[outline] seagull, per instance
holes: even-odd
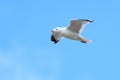
[[[56,44],[58,42],[63,38],[69,38],[70,39],[79,41],[83,43],[88,43],[92,41],[86,39],[82,36],[80,35],[85,25],[89,24],[89,23],[93,22],[93,20],[83,19],[74,19],[70,21],[70,25],[67,27],[62,27],[64,28],[60,27],[55,28],[50,32],[52,32],[51,39],[52,42]]]

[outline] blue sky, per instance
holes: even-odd
[[[120,42],[120,35],[119,37],[120,31],[120,9],[119,0],[98,0],[100,1],[94,0],[57,0],[59,1],[53,0],[2,0],[0,3],[0,80],[120,80],[120,45],[119,40]],[[63,27],[68,25],[70,20],[74,18],[90,19],[94,19],[94,22],[86,26],[82,34],[84,36],[89,39],[93,41],[92,43],[88,44],[83,44],[77,41],[66,39],[61,40],[58,44],[53,44],[50,40],[51,32],[49,31],[56,27]]]

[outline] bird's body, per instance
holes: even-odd
[[[61,32],[61,34],[63,37],[70,38],[70,39],[77,40],[76,38],[80,35],[78,33],[74,33],[74,32],[67,30],[69,29],[63,28]]]
[[[51,42],[52,40],[55,44],[56,43],[62,38],[64,37],[74,40],[82,41],[80,42],[87,43],[91,41],[89,40],[87,40],[83,38],[80,34],[85,24],[92,22],[91,20],[86,20],[79,19],[75,20],[71,20],[71,22],[69,26],[68,27],[60,28],[56,28],[52,30]]]

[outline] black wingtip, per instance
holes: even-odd
[[[55,45],[59,40],[56,40],[54,36],[52,34],[51,37],[51,41],[54,42]]]
[[[93,22],[93,20],[85,19],[77,19],[83,21]]]
[[[84,21],[93,22],[93,20],[92,20],[86,20]]]
[[[93,20],[89,20],[89,22],[93,22]]]

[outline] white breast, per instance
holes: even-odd
[[[69,30],[65,29],[64,29],[61,34],[62,34],[62,36],[72,39],[76,40],[78,38],[76,37],[80,35],[77,33],[75,33]]]

